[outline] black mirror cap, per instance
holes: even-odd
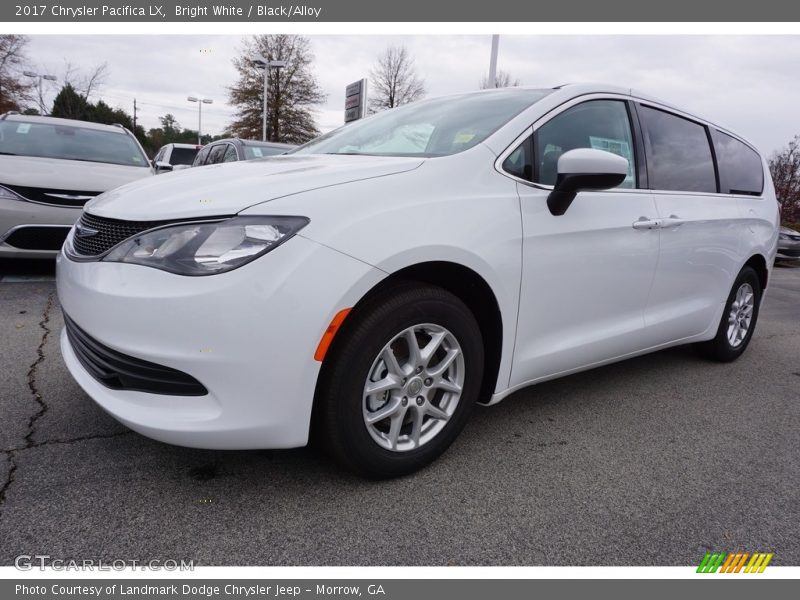
[[[564,215],[579,191],[592,191],[612,189],[620,185],[626,179],[626,174],[604,173],[573,173],[569,174],[559,173],[553,190],[549,195],[547,201],[548,208],[553,216],[559,216]]]

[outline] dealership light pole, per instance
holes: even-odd
[[[33,78],[38,79],[38,95],[40,103],[40,107],[43,113],[47,112],[44,105],[42,84],[43,80],[52,81],[56,81],[56,76],[52,75],[41,75],[35,72],[25,70],[22,75]]]
[[[202,104],[212,104],[214,100],[205,98],[201,99],[193,96],[190,96],[186,99],[191,102],[198,102],[198,145],[202,144],[201,138],[202,136]]]
[[[269,60],[261,55],[251,57],[251,62],[256,69],[263,70],[264,76],[264,94],[263,107],[262,130],[262,141],[267,141],[267,124],[268,102],[268,78],[269,70],[273,68],[278,69],[283,68],[287,66],[287,61]]]

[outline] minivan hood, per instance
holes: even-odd
[[[149,166],[138,167],[94,162],[26,156],[0,155],[0,184],[53,189],[92,192],[103,192],[152,174]]]
[[[87,211],[97,216],[129,220],[165,220],[234,214],[248,207],[274,199],[311,190],[370,178],[381,177],[411,170],[421,165],[424,159],[415,158],[338,155],[285,155],[253,160],[198,167],[162,175],[133,183],[97,197],[86,205]]]

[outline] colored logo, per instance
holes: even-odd
[[[763,573],[773,556],[773,553],[755,553],[751,554],[746,552],[734,553],[706,553],[696,572],[699,573],[737,573],[741,572],[746,573]]]

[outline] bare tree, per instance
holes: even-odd
[[[800,135],[796,135],[781,151],[775,152],[769,160],[769,167],[776,193],[777,198],[782,210],[782,220],[787,223],[800,223]]]
[[[57,81],[61,80],[61,89],[68,87],[84,101],[88,102],[93,94],[104,84],[108,77],[108,66],[105,62],[86,70],[77,67],[71,62],[65,61],[61,76],[55,81],[39,80],[38,84],[31,87],[30,97],[37,106],[40,114],[50,114],[51,106],[46,100],[48,90],[58,85]],[[36,69],[41,73],[51,72],[48,67],[41,66]]]
[[[28,41],[25,36],[9,34],[2,34],[0,38],[0,114],[12,110],[19,110],[23,104],[30,100],[30,93],[32,86],[24,80],[21,71],[25,61],[24,49]]]
[[[109,75],[108,64],[104,62],[95,66],[88,70],[83,70],[70,63],[66,61],[62,79],[64,85],[70,84],[78,94],[82,96],[85,100],[90,100],[93,93],[105,84]]]
[[[371,112],[377,112],[385,109],[392,108],[421,99],[426,93],[424,80],[417,75],[413,59],[405,46],[389,46],[378,59],[370,73],[369,107]]]
[[[267,140],[299,144],[307,141],[320,134],[315,122],[313,108],[326,99],[311,69],[314,56],[308,39],[298,35],[257,35],[245,41],[240,53],[233,62],[239,76],[237,83],[229,88],[230,103],[237,107],[236,118],[229,128],[233,133],[244,138],[261,139],[264,91],[264,73],[255,69],[251,61],[252,56],[261,55],[269,61],[276,60],[287,61],[287,67],[279,69],[270,69],[268,73],[268,101]]]
[[[499,69],[496,73],[494,88],[499,88],[516,87],[521,85],[521,81],[517,78],[513,77],[510,73]],[[480,85],[480,89],[486,89],[492,87],[489,82],[489,78],[487,74],[481,80]]]

